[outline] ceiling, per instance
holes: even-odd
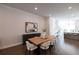
[[[79,16],[79,4],[77,3],[6,3],[3,5],[5,5],[15,8],[28,12],[42,16],[49,17],[47,16],[52,16],[56,18],[78,18]],[[70,5],[72,8],[70,11],[68,8]],[[39,10],[34,10],[35,7],[39,8],[37,9]]]

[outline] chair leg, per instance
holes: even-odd
[[[50,55],[51,53],[51,45],[49,49],[50,49]]]
[[[47,52],[45,49],[45,54],[46,56]]]
[[[31,47],[28,51],[30,56],[31,53],[30,49],[31,51]]]
[[[40,54],[42,54],[42,49],[40,49]]]
[[[47,54],[47,50],[45,46],[45,56]]]
[[[29,53],[30,56],[30,51],[28,51]]]
[[[25,56],[27,52],[27,47],[25,50],[25,54],[24,52]]]

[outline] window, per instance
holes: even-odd
[[[58,23],[59,26],[61,30],[63,30],[65,32],[74,32],[75,30],[75,21],[73,20],[60,20]]]

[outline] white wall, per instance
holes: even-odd
[[[75,26],[76,30],[74,31],[79,32],[79,19],[75,21]]]
[[[45,19],[45,24],[46,34],[49,35],[49,17],[44,17]]]
[[[7,6],[1,5],[0,6],[0,49],[5,48],[19,44],[23,43],[22,42],[22,36],[25,32],[25,22],[33,22],[38,23],[38,32],[42,32],[42,30],[45,26],[45,21],[44,23],[45,19],[43,17],[36,15],[26,12],[13,8]]]
[[[55,34],[58,30],[58,26],[57,21],[55,18],[51,17],[50,16],[48,20],[49,24],[49,33],[50,35],[54,35],[54,32]]]

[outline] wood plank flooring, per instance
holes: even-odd
[[[75,40],[67,39],[63,40],[65,39],[58,39],[56,42],[56,44],[54,48],[53,46],[48,49],[47,52],[42,50],[41,51],[41,55],[46,55],[44,54],[49,55],[79,55],[79,41]],[[14,47],[13,47],[1,50],[0,51],[0,55],[29,55],[29,53],[27,50],[26,51],[26,46],[24,45],[19,45]],[[33,55],[38,55],[34,52],[31,52],[30,54]]]

